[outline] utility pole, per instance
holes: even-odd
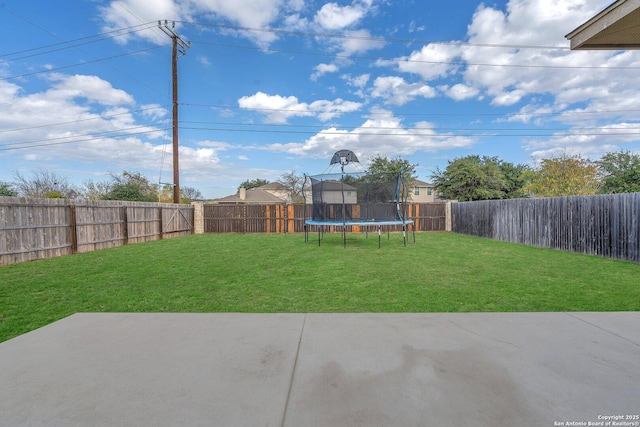
[[[163,25],[162,21],[158,21],[159,28],[168,36],[172,39],[172,75],[173,99],[172,103],[173,129],[173,203],[180,203],[179,165],[179,160],[178,151],[179,147],[178,138],[178,69],[177,67],[178,53],[182,56],[186,55],[186,49],[190,47],[190,43],[182,39],[175,31],[175,21],[172,22],[171,29],[167,20],[165,20]]]

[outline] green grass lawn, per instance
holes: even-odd
[[[0,342],[77,312],[467,312],[492,311],[640,311],[640,264],[528,247],[450,233],[418,233],[416,246],[403,247],[402,234],[383,235],[381,250],[377,248],[377,235],[349,234],[345,250],[340,234],[326,234],[320,247],[314,233],[306,244],[303,235],[209,234],[138,244],[90,253],[0,267]]]

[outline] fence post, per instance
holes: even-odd
[[[418,203],[414,203],[409,205],[410,211],[412,207],[413,212],[414,226],[414,230],[419,229],[420,223],[420,217],[419,219],[420,211],[420,206]]]
[[[295,206],[292,204],[288,205],[287,206],[287,226],[285,232],[291,233],[295,232]]]
[[[162,240],[163,238],[163,227],[164,229],[163,220],[163,208],[162,206],[158,206],[158,210],[159,230],[159,240]]]
[[[452,218],[451,201],[447,201],[445,207],[445,231],[452,231]]]
[[[70,215],[70,223],[71,245],[71,253],[76,254],[78,250],[77,233],[77,226],[76,205],[69,205]]]
[[[247,231],[247,225],[248,221],[247,219],[248,213],[247,206],[245,203],[242,207],[242,217],[243,219],[242,224],[242,228],[241,232],[246,233]]]
[[[204,225],[204,202],[200,201],[193,201],[191,203],[194,208],[193,234],[205,234]]]
[[[123,233],[123,245],[127,245],[129,236],[128,235],[128,215],[127,206],[122,206],[123,229],[122,231]]]

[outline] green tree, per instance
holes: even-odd
[[[414,187],[414,182],[417,177],[415,170],[418,165],[412,164],[407,160],[399,157],[391,159],[377,155],[369,163],[364,179],[367,184],[365,188],[358,188],[358,199],[363,197],[369,200],[387,201],[395,196],[395,186],[398,175],[400,176],[405,185],[401,188],[400,199],[407,199],[410,189]],[[359,187],[363,184],[357,180],[345,180],[346,183]]]
[[[509,162],[499,161],[499,167],[505,179],[505,186],[503,190],[507,199],[528,197],[524,188],[528,181],[528,177],[531,170],[529,166],[522,164],[515,165]]]
[[[401,157],[391,159],[377,155],[370,162],[366,172],[367,175],[375,177],[377,176],[382,177],[396,176],[400,174],[409,187],[413,186],[413,181],[417,178],[416,170],[417,164],[412,164],[407,160],[400,158]]]
[[[513,196],[517,198],[522,172],[527,167],[521,166],[513,166],[512,164],[503,162],[496,157],[470,155],[449,161],[445,170],[436,169],[432,176],[435,189],[443,199],[456,199],[462,201],[501,199]]]
[[[4,182],[0,182],[0,196],[7,196],[11,197],[19,195],[18,194],[18,192],[13,188],[12,184]]]
[[[103,197],[104,200],[117,200],[153,202],[158,201],[158,185],[151,183],[148,179],[138,172],[131,172],[125,171],[120,175],[112,175],[112,181],[110,190]]]
[[[540,160],[540,167],[530,173],[530,181],[525,187],[525,191],[527,191],[536,197],[552,197],[574,195],[591,195],[597,192],[599,185],[597,165],[593,162],[578,155],[572,156],[566,154],[559,157]]]
[[[238,189],[242,188],[249,189],[260,187],[264,185],[271,183],[267,180],[258,178],[256,179],[243,181],[239,186]]]
[[[640,156],[627,151],[622,151],[618,152],[611,152],[604,155],[600,160],[596,162],[599,172],[602,178],[602,184],[600,190],[603,193],[617,193],[640,192]]]

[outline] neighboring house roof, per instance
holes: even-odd
[[[422,181],[418,179],[414,179],[413,181],[414,187],[431,187],[434,185],[423,181]]]
[[[279,198],[259,187],[259,188],[246,189],[244,198],[241,197],[242,191],[240,191],[236,194],[213,200],[214,203],[250,204],[271,203],[284,203],[283,199]]]
[[[271,183],[258,187],[259,188],[265,190],[269,190],[286,191],[287,187],[284,185],[278,182],[271,182]]]
[[[601,12],[565,36],[570,42],[571,50],[608,49],[618,50],[625,49],[640,49],[640,0],[617,0]]]

